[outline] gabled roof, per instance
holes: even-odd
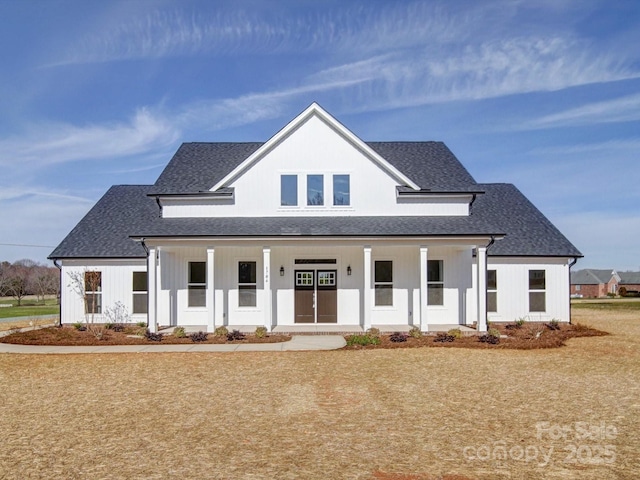
[[[640,272],[617,272],[620,278],[620,284],[640,284]]]
[[[571,285],[592,285],[607,284],[616,273],[611,269],[584,269],[571,272]]]
[[[223,187],[227,187],[255,163],[313,117],[318,118],[345,140],[362,152],[380,167],[399,182],[412,188],[419,189],[417,184],[373,150],[331,115],[314,102],[272,137],[217,183],[210,188],[213,191]]]

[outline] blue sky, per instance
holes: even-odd
[[[341,1],[68,1],[0,1],[0,260],[31,258],[41,262],[112,184],[152,184],[182,141],[264,141],[315,100],[363,140],[443,140],[479,182],[514,182],[586,256],[576,267],[640,269],[640,7],[638,1],[548,0],[427,1],[423,2]]]

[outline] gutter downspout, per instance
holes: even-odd
[[[158,206],[159,210],[159,217],[162,217],[162,207],[159,196],[157,196],[156,195],[155,200]],[[144,239],[142,239],[142,242],[144,242]]]
[[[470,203],[469,204],[469,214],[473,213],[472,212],[472,208],[475,201],[476,201],[477,195],[475,192],[472,197],[472,199]],[[493,237],[492,238],[493,240]]]
[[[62,284],[62,266],[58,263],[58,259],[53,259],[53,262],[54,266],[58,268],[60,276],[59,277],[59,287],[58,292],[59,306],[59,319],[58,326],[62,328],[62,298],[61,294]]]
[[[149,261],[149,255],[150,253],[148,247],[147,247],[145,242],[145,238],[144,237],[139,240],[141,245],[145,251],[147,259],[147,275],[149,275],[149,267],[148,269]],[[147,311],[148,313],[149,312],[149,308],[150,296],[147,291]],[[147,313],[147,329],[149,326],[149,314]],[[158,200],[157,196],[155,200]],[[147,281],[148,283],[148,278]]]
[[[569,287],[569,294],[570,292],[569,301],[569,322],[570,326],[572,323],[572,318],[571,297],[571,268],[577,263],[578,259],[578,257],[573,257],[573,261],[569,263],[568,269],[569,273],[569,279],[568,277]]]

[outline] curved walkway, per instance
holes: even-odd
[[[41,346],[0,343],[0,353],[37,354],[69,354],[106,353],[139,353],[194,352],[282,351],[336,350],[346,345],[345,339],[339,335],[295,335],[290,341],[277,343],[233,344],[186,344],[172,345],[168,344],[162,345],[116,345],[94,346]]]

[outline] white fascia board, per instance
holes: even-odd
[[[366,155],[378,164],[382,168],[395,178],[404,184],[416,190],[421,188],[389,163],[321,107],[315,101],[306,109],[272,137],[244,161],[233,170],[210,189],[210,191],[215,191],[222,187],[227,186],[263,156],[277,145],[311,117],[314,115],[321,119],[329,126]]]

